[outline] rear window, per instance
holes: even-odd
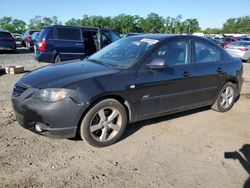
[[[72,40],[81,40],[81,38],[80,29],[74,28],[57,28],[57,39]]]
[[[12,37],[13,36],[9,33],[4,32],[0,32],[0,38],[3,39],[11,39]]]

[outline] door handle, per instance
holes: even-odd
[[[74,44],[77,46],[83,46],[83,44],[79,43]]]
[[[184,78],[185,76],[185,78],[190,76],[190,73],[188,71],[184,71],[183,76]]]

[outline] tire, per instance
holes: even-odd
[[[123,134],[127,124],[127,115],[125,110],[122,104],[116,100],[112,99],[106,99],[101,101],[92,107],[87,113],[84,117],[82,121],[79,129],[81,138],[86,142],[91,145],[95,147],[105,147],[111,145],[115,143],[120,139]]]
[[[219,93],[216,100],[212,106],[211,108],[216,111],[221,112],[226,112],[232,108],[234,104],[236,96],[237,91],[236,87],[237,88],[236,84],[230,83],[232,82],[227,82],[223,87]]]
[[[54,62],[56,63],[60,63],[61,61],[60,55],[57,55],[55,58]]]
[[[245,62],[250,63],[250,56],[249,59]]]

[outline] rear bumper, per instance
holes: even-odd
[[[0,45],[0,50],[7,51],[14,51],[15,49],[15,45],[14,47],[9,45]]]
[[[53,53],[45,52],[36,52],[34,56],[35,59],[39,62],[55,63],[54,62],[54,55]]]

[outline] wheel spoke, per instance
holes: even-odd
[[[226,98],[225,101],[226,101],[225,106],[225,108],[228,108],[230,105],[228,98]]]
[[[231,90],[227,96],[229,98],[233,97],[233,95],[234,95],[232,91]]]
[[[114,120],[119,114],[118,110],[113,110],[112,114],[108,117],[108,122],[110,122]]]
[[[100,141],[106,141],[107,137],[107,127],[105,127],[102,129],[102,133],[100,137]]]
[[[102,128],[102,125],[100,124],[96,124],[98,125],[93,125],[90,127],[90,131],[93,132]]]
[[[106,119],[105,112],[104,114],[104,109],[101,109],[98,113],[98,114],[101,119],[101,121],[105,121]]]
[[[230,92],[229,87],[227,87],[225,93],[227,96],[229,93]]]
[[[113,123],[110,123],[109,126],[109,128],[113,129],[113,130],[118,132],[120,130],[120,126],[117,125]]]
[[[224,106],[226,102],[227,101],[223,98],[222,102],[221,103],[222,106]]]

